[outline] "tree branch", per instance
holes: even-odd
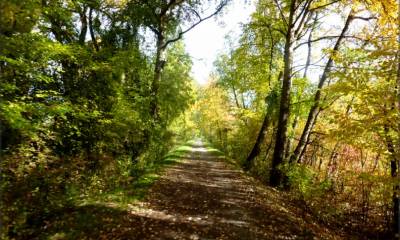
[[[301,24],[307,16],[309,11],[309,7],[313,0],[307,0],[304,6],[298,16],[295,20],[293,24],[295,25],[300,18],[301,18],[301,19],[298,29],[300,28]]]
[[[361,41],[365,41],[367,40],[356,36],[342,36],[336,35],[338,36],[325,36],[314,39],[304,42],[300,43],[294,48],[295,50],[302,46],[303,45],[320,41],[325,40],[330,40],[341,37],[346,38],[351,38],[356,39]]]
[[[160,32],[154,27],[150,25],[147,27],[149,27],[151,31],[154,31],[152,32],[158,36],[159,34],[160,36]]]
[[[275,28],[273,27],[269,24],[259,24],[249,23],[249,26],[261,27],[265,27],[269,29],[269,30],[273,30],[278,32],[282,34],[284,36],[287,34],[281,29]]]
[[[342,0],[335,0],[331,2],[323,5],[317,6],[319,7],[311,8],[310,11],[313,11],[321,9],[334,4],[339,2]]]
[[[196,15],[201,18],[195,23],[186,29],[182,31],[180,31],[176,37],[168,40],[160,47],[163,49],[165,49],[168,45],[181,39],[184,34],[185,34],[204,21],[209,19],[218,14],[226,5],[228,1],[229,0],[226,0],[222,2],[213,13],[203,18],[200,17],[200,14],[199,15],[196,11]],[[194,9],[193,11],[195,11]]]
[[[278,0],[274,0],[275,3],[278,9],[281,16],[281,17],[288,28],[288,26],[289,26],[285,16],[284,15],[281,7],[277,1]]]
[[[366,21],[373,20],[377,20],[378,18],[376,16],[368,17],[354,16],[353,19],[358,19]]]

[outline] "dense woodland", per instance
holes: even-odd
[[[230,0],[203,0],[1,0],[0,5],[0,37],[1,223],[1,239],[25,239],[62,208],[118,189],[124,189],[133,184],[146,170],[159,162],[174,145],[196,137],[202,137],[220,149],[241,168],[265,184],[290,194],[290,198],[325,225],[377,239],[384,239],[400,229],[400,184],[400,89],[399,4],[394,0],[257,0],[250,22],[244,25],[238,42],[232,41],[215,62],[215,69],[206,87],[195,84],[190,74],[192,61],[180,39],[204,21],[211,21],[229,11]]]

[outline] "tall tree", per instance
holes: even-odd
[[[309,138],[309,136],[316,120],[318,113],[320,109],[322,94],[322,90],[328,78],[331,71],[335,54],[339,49],[341,45],[350,26],[350,24],[354,18],[354,13],[352,9],[347,18],[340,34],[333,48],[330,56],[326,64],[322,74],[319,81],[317,90],[315,94],[313,104],[309,112],[308,117],[301,136],[294,152],[291,157],[291,162],[299,162],[299,157],[305,146]]]
[[[283,59],[284,63],[281,93],[280,96],[280,102],[278,122],[274,151],[271,169],[270,180],[271,186],[278,186],[282,183],[283,175],[280,165],[284,163],[285,157],[287,138],[287,133],[289,122],[290,111],[293,71],[292,73],[293,54],[295,42],[304,35],[305,27],[310,20],[313,11],[311,4],[315,1],[311,0],[299,1],[295,0],[285,1],[281,1],[275,0],[276,7],[278,8],[285,27],[281,31],[285,38]],[[282,3],[287,5],[283,6],[282,7]]]
[[[214,10],[207,14],[204,14],[204,5],[208,2],[203,0],[160,0],[150,2],[146,1],[141,7],[139,11],[147,12],[145,22],[147,27],[149,27],[156,37],[156,47],[154,71],[154,77],[151,86],[151,93],[152,99],[150,103],[150,112],[157,120],[158,116],[158,109],[159,105],[158,95],[161,78],[161,74],[166,62],[165,55],[166,48],[171,44],[181,39],[188,32],[204,21],[213,17],[220,13],[227,4],[229,0],[220,0],[216,5]]]

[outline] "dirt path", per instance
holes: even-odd
[[[336,233],[319,224],[314,218],[306,214],[295,204],[289,204],[286,193],[278,191],[256,181],[231,165],[222,157],[218,157],[217,150],[206,147],[200,141],[177,148],[164,161],[166,165],[169,159],[179,159],[178,163],[169,166],[160,177],[150,188],[144,200],[140,201],[130,198],[136,195],[135,191],[144,191],[137,187],[123,194],[127,194],[128,198],[121,198],[116,193],[108,195],[107,199],[101,198],[95,201],[87,202],[77,202],[54,211],[37,226],[31,226],[21,235],[14,239],[94,239],[98,240],[125,239],[161,240],[168,239],[189,239],[193,240],[220,239],[232,240],[237,239],[341,239]],[[342,233],[343,239],[360,239],[354,236],[346,236]]]
[[[278,193],[264,187],[234,168],[205,148],[201,142],[197,142],[188,153],[186,157],[179,163],[169,168],[150,190],[144,202],[133,208],[127,221],[131,222],[133,228],[129,231],[116,231],[116,235],[107,237],[127,239],[316,239],[337,238],[325,229],[313,223],[306,223],[283,204],[284,199],[280,198]]]
[[[40,232],[34,232],[28,237],[22,237],[18,239],[105,239],[141,239],[145,240],[166,239],[225,239],[229,240],[240,239],[340,239],[335,233],[317,223],[312,217],[305,215],[296,205],[289,205],[284,193],[275,190],[259,183],[231,165],[223,157],[219,157],[215,150],[206,147],[199,141],[189,146],[183,146],[170,153],[170,159],[180,158],[178,163],[170,166],[154,184],[149,190],[144,200],[140,202],[128,200],[123,204],[109,200],[96,203],[89,203],[73,205],[54,213],[54,219],[46,220]]]

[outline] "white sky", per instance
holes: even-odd
[[[217,55],[223,51],[226,46],[225,36],[228,34],[232,40],[236,41],[241,32],[241,23],[247,23],[250,19],[250,15],[255,9],[253,1],[239,0],[234,0],[224,10],[224,14],[216,18],[208,19],[208,20],[200,24],[190,31],[184,36],[184,42],[188,53],[192,58],[193,63],[192,72],[193,78],[200,84],[206,84],[208,80],[209,76],[213,69],[213,63],[216,59]]]

